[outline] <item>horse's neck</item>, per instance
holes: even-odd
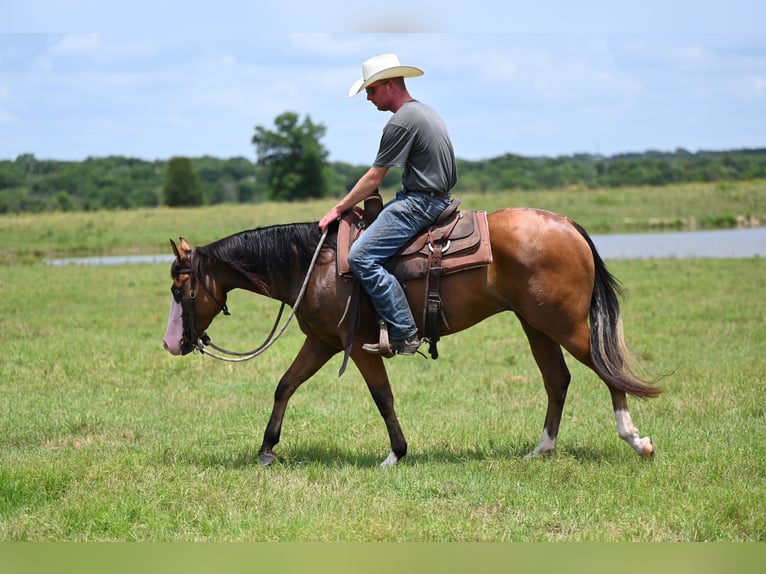
[[[219,263],[227,268],[222,274],[228,289],[240,288],[293,305],[305,278],[304,274],[308,271],[308,261],[303,270],[301,261],[311,255],[306,250],[308,240],[301,224],[296,224],[253,230],[232,236],[232,241],[237,242],[232,250],[225,250],[227,262],[219,259]]]
[[[223,261],[217,261],[211,267],[211,273],[220,287],[227,293],[235,289],[241,289],[265,296],[272,297],[273,295],[271,286],[250,276],[243,270],[231,263]]]
[[[301,281],[300,278],[294,280],[286,274],[282,276],[277,273],[262,272],[257,274],[249,273],[234,263],[218,261],[219,270],[215,271],[220,285],[227,292],[234,289],[241,289],[277,300],[291,305],[295,302]],[[275,277],[280,279],[276,282]]]

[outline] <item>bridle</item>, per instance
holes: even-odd
[[[193,304],[196,299],[196,291],[194,288],[194,283],[198,281],[196,275],[191,267],[174,270],[172,274],[174,279],[181,275],[185,274],[189,275],[192,282],[190,289],[189,297]],[[202,280],[200,283],[211,298],[219,307],[222,311],[224,315],[231,315],[226,304],[221,302]],[[175,301],[180,304],[182,303],[182,289],[177,287],[175,284],[171,288],[171,292]],[[192,252],[190,252],[186,255],[191,258]]]
[[[204,290],[219,307],[224,315],[230,315],[227,305],[219,300],[208,286],[204,280],[199,280],[192,261],[196,251],[187,251],[185,255],[189,263],[188,267],[174,268],[170,272],[174,280],[185,274],[190,276],[189,302],[190,302],[188,314],[184,309],[183,300],[183,285],[179,288],[174,282],[171,289],[174,301],[181,306],[184,337],[194,350],[199,350],[201,354],[205,354],[222,361],[231,362],[243,362],[251,359],[261,354],[276,342],[285,331],[293,318],[299,305],[303,298],[313,269],[328,232],[329,230],[325,229],[316,248],[301,288],[290,313],[283,326],[275,336],[286,302],[282,302],[273,326],[263,343],[251,351],[245,352],[233,352],[214,344],[206,333],[196,336],[195,319],[196,283],[201,284]],[[228,356],[222,356],[205,348],[210,347]]]
[[[189,263],[189,267],[179,267],[173,266],[171,273],[174,283],[171,286],[171,291],[174,301],[181,306],[182,312],[183,333],[182,350],[193,350],[199,348],[199,339],[196,335],[196,318],[195,307],[197,291],[196,284],[201,284],[204,290],[219,307],[223,311],[224,315],[230,315],[227,305],[218,299],[204,281],[199,281],[195,272],[192,262],[194,255],[194,251],[188,250],[185,252],[186,258]],[[185,310],[183,300],[184,283],[179,287],[175,282],[181,275],[189,275],[189,304]]]

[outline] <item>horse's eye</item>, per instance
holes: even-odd
[[[171,291],[173,298],[176,303],[181,304],[182,298],[182,290],[174,285],[172,286],[171,287]]]

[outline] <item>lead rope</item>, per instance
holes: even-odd
[[[315,251],[301,288],[290,313],[282,327],[275,336],[273,336],[282,314],[284,307],[283,302],[271,332],[262,345],[252,351],[245,353],[232,352],[217,346],[210,341],[209,337],[205,336],[207,342],[203,341],[203,337],[197,338],[196,347],[201,353],[222,361],[236,363],[250,360],[260,355],[273,345],[281,336],[286,330],[294,316],[298,307],[301,303],[306,290],[315,264],[328,232],[328,229],[325,229],[320,239]],[[211,347],[229,356],[223,356],[205,349],[206,345]]]

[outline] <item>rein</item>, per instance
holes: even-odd
[[[260,355],[273,345],[284,333],[294,316],[304,296],[316,261],[328,233],[328,229],[325,229],[316,248],[300,290],[290,313],[281,329],[277,333],[277,328],[283,313],[285,302],[281,304],[277,317],[269,334],[260,346],[248,352],[234,352],[215,345],[205,333],[195,341],[195,347],[200,353],[225,362],[244,362],[252,359]],[[222,309],[227,316],[228,309],[213,297]],[[211,347],[223,355],[207,350],[206,346]]]

